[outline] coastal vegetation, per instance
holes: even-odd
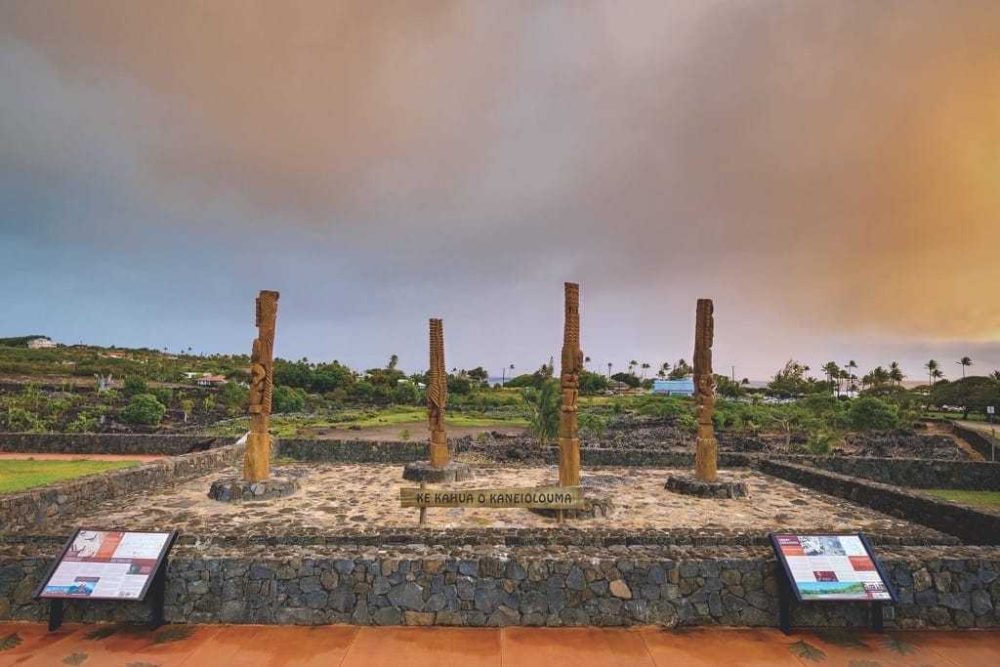
[[[245,431],[249,358],[243,355],[196,355],[184,352],[78,346],[47,348],[0,347],[0,429],[8,431],[102,432],[113,431],[200,431],[233,435]],[[937,361],[927,363],[929,384],[906,388],[899,364],[893,362],[860,375],[856,362],[823,364],[821,378],[812,375],[808,366],[794,359],[779,368],[765,387],[752,387],[745,381],[716,374],[718,401],[714,418],[717,431],[750,436],[775,435],[804,451],[827,452],[849,433],[914,429],[922,418],[985,418],[988,406],[1000,406],[1000,374],[971,375],[951,381],[944,378]],[[425,374],[401,371],[396,355],[389,356],[386,366],[357,371],[337,361],[316,363],[307,360],[275,360],[274,433],[284,438],[332,429],[358,430],[397,426],[414,438],[425,418],[424,399]],[[448,424],[454,427],[524,429],[548,443],[556,437],[560,396],[553,360],[535,370],[492,384],[485,368],[455,369],[448,375]],[[691,372],[684,358],[672,363],[655,365],[635,360],[625,365],[627,372],[606,374],[584,369],[580,376],[579,422],[583,435],[600,436],[613,421],[627,417],[666,420],[682,430],[694,432],[694,403],[687,397],[650,394],[654,379],[681,379]],[[967,357],[956,362],[964,371],[973,365]],[[198,382],[201,377],[217,378],[210,385]]]

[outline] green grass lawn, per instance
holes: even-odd
[[[349,409],[327,415],[306,416],[300,415],[273,415],[270,432],[278,438],[292,438],[309,429],[334,428],[346,428],[350,427],[363,429],[387,426],[426,423],[427,416],[426,407],[393,406],[379,409]],[[446,425],[458,427],[525,427],[528,423],[526,418],[516,415],[490,415],[473,412],[446,412]],[[209,429],[213,434],[235,437],[249,430],[249,418],[240,418]]]
[[[963,413],[959,412],[946,412],[934,410],[925,411],[925,416],[941,419],[952,420],[977,421],[984,422],[988,422],[988,417],[980,413],[970,412],[967,418],[963,417]]]
[[[975,507],[980,507],[990,509],[1000,509],[1000,491],[978,491],[947,489],[928,489],[924,491],[931,495],[944,499]]]
[[[75,461],[53,460],[0,460],[0,494],[20,491],[86,475],[138,465],[139,461],[101,461],[83,460]]]

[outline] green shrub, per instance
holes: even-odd
[[[90,433],[97,431],[98,421],[96,416],[88,412],[81,412],[74,420],[66,424],[65,431],[69,433]]]
[[[860,431],[864,430],[891,429],[897,427],[899,423],[898,411],[896,407],[877,398],[870,396],[864,396],[853,401],[848,412],[848,420],[853,429]]]
[[[136,395],[149,393],[146,382],[143,378],[135,376],[130,376],[125,379],[123,386],[122,392],[125,396],[130,398]]]
[[[820,428],[809,433],[806,446],[807,450],[812,454],[819,455],[824,455],[829,454],[835,441],[837,440],[837,435],[833,432],[826,429]]]
[[[559,427],[560,397],[558,381],[549,380],[540,389],[528,388],[524,389],[522,395],[529,411],[529,432],[539,439],[541,445],[546,445],[550,439],[555,438]]]
[[[303,412],[306,403],[304,390],[295,389],[285,386],[278,386],[274,388],[272,398],[272,405],[274,413],[286,413]]]
[[[45,430],[45,422],[41,417],[30,411],[23,408],[15,407],[7,410],[3,417],[4,426],[6,430],[14,432],[39,432]]]
[[[417,387],[411,382],[399,382],[393,391],[393,399],[395,403],[405,405],[415,405],[420,402],[421,396]]]
[[[149,393],[153,394],[162,405],[167,406],[172,405],[173,399],[173,391],[167,387],[158,387],[151,390]]]
[[[579,381],[579,390],[582,395],[591,395],[603,393],[609,388],[609,383],[607,379],[604,375],[584,370],[580,372]]]
[[[128,405],[121,411],[121,418],[127,423],[135,425],[147,425],[154,426],[160,423],[166,411],[166,407],[162,405],[154,395],[146,393],[133,396]]]
[[[248,411],[249,397],[249,389],[232,382],[222,385],[218,393],[218,401],[225,407],[228,414],[234,416],[244,414]]]
[[[582,412],[578,414],[578,422],[579,428],[582,433],[588,434],[599,438],[604,436],[607,426],[607,421],[598,415],[594,414]]]

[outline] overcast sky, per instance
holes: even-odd
[[[978,373],[1000,368],[1000,1],[971,1],[402,2],[98,1],[1,0],[0,7],[0,277],[4,286],[0,336],[42,332],[59,341],[249,353],[256,290],[281,290],[276,351],[280,356],[381,366],[392,352],[411,371],[426,367],[427,317],[444,317],[448,366],[533,369],[560,350],[563,280],[581,282],[583,351],[598,365],[691,359],[696,298],[716,300],[716,371],[763,380],[791,356],[811,365],[856,358],[863,370],[898,359],[913,380],[933,355],[951,378],[961,374],[954,360],[969,354]]]

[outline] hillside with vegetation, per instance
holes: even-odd
[[[64,432],[168,431],[237,434],[246,429],[248,355],[196,355],[192,353],[79,345],[40,349],[0,345],[0,429],[7,431]],[[851,444],[857,434],[884,433],[913,434],[925,429],[926,418],[984,419],[988,405],[1000,406],[1000,373],[949,380],[929,375],[929,384],[906,389],[898,364],[877,368],[859,377],[849,363],[843,368],[832,362],[823,366],[824,378],[811,377],[808,367],[793,360],[777,371],[766,387],[758,388],[717,375],[718,398],[715,422],[723,442],[779,442],[788,450],[823,453]],[[403,372],[392,354],[384,367],[356,370],[336,361],[316,363],[308,360],[275,360],[274,429],[278,436],[311,436],[332,429],[362,430],[380,428],[395,439],[423,438],[425,374]],[[455,370],[448,376],[450,425],[485,431],[507,427],[526,430],[543,443],[555,439],[560,395],[550,360],[535,371],[513,377],[502,386],[489,383],[486,369]],[[653,378],[644,377],[651,365],[631,362],[627,371],[610,376],[586,369],[581,375],[580,427],[585,437],[600,437],[610,425],[666,419],[680,435],[694,433],[694,402],[684,397],[650,395]],[[682,378],[691,372],[685,360],[658,366],[656,378]],[[30,336],[5,341],[26,341]]]

